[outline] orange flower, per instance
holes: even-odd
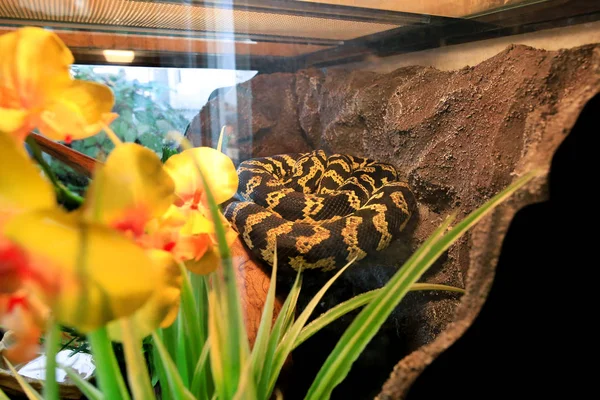
[[[48,316],[49,309],[42,302],[38,301],[25,290],[21,290],[10,295],[4,295],[0,294],[0,325],[10,329],[3,339],[5,349],[1,349],[2,355],[8,359],[11,363],[16,364],[26,362],[36,357],[40,350],[40,338]]]
[[[41,175],[40,171],[33,165],[22,147],[5,133],[0,132],[0,303],[0,324],[14,332],[14,348],[5,349],[4,353],[27,358],[35,353],[41,326],[39,312],[33,313],[32,304],[45,304],[58,322],[74,327],[83,332],[94,330],[112,320],[130,315],[145,304],[164,283],[159,281],[164,265],[154,261],[144,250],[122,234],[102,224],[82,220],[81,213],[67,214],[56,205],[53,188]]]
[[[50,183],[42,178],[39,171],[29,160],[22,146],[19,145],[6,134],[0,132],[0,293],[11,293],[19,289],[23,281],[30,278],[36,278],[40,276],[29,268],[27,256],[18,246],[3,237],[2,232],[3,228],[12,217],[21,213],[41,209],[48,209],[56,207],[54,191]]]
[[[168,251],[179,261],[183,261],[192,272],[206,274],[216,270],[218,262],[213,251],[216,240],[214,236],[214,226],[210,218],[206,204],[206,197],[198,169],[202,167],[216,202],[221,203],[233,196],[237,189],[238,179],[233,162],[221,152],[206,147],[190,149],[169,158],[164,167],[154,152],[137,144],[128,143],[117,145],[95,177],[88,191],[83,209],[84,219],[95,220],[124,232],[137,240],[143,247]],[[236,236],[233,230],[229,228],[228,237],[230,244]],[[225,219],[221,217],[221,222],[229,226]]]
[[[72,54],[56,34],[40,28],[26,27],[0,36],[0,124],[0,130],[10,134],[21,143],[32,129],[38,128],[41,133],[53,139],[69,141],[89,137],[99,132],[105,124],[109,124],[117,115],[110,112],[114,104],[114,98],[110,89],[104,85],[72,79],[69,68],[74,60]]]
[[[169,158],[165,164],[165,169],[173,179],[175,183],[175,200],[174,204],[180,216],[185,222],[179,232],[181,242],[186,244],[186,267],[194,273],[205,274],[212,272],[218,267],[220,260],[216,246],[216,239],[214,235],[214,226],[210,216],[202,176],[206,179],[207,184],[217,204],[221,204],[232,197],[238,189],[238,177],[232,160],[220,151],[207,147],[200,147],[186,150]],[[232,244],[237,235],[222,216],[220,221],[227,229],[227,236],[228,244]]]

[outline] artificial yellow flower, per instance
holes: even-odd
[[[142,306],[162,283],[157,281],[160,270],[139,246],[121,233],[100,223],[82,220],[80,213],[67,214],[58,207],[55,201],[53,188],[41,175],[40,171],[34,166],[23,149],[6,134],[0,132],[0,293],[9,296],[23,289],[43,300],[49,305],[57,321],[85,332],[99,327],[111,320],[129,315]]]
[[[73,55],[56,34],[40,28],[26,27],[0,36],[0,114],[0,131],[11,134],[16,141],[22,142],[32,129],[38,128],[42,134],[56,140],[70,141],[85,138],[96,134],[117,116],[110,112],[114,104],[114,97],[111,90],[105,85],[72,79],[69,68],[74,61]]]
[[[42,177],[40,171],[30,160],[23,146],[17,143],[7,134],[0,131],[0,228],[2,222],[19,213],[30,210],[51,208],[56,206],[54,190],[50,182]]]
[[[15,215],[29,211],[56,207],[54,190],[49,182],[42,177],[39,170],[28,158],[23,147],[15,142],[11,137],[4,133],[0,132],[0,280],[0,293],[10,293],[16,291],[24,280],[31,278],[39,278],[41,273],[36,275],[28,269],[27,257],[20,249],[2,235],[3,226]]]
[[[16,216],[7,223],[4,232],[7,237],[35,259],[35,263],[52,271],[54,279],[52,287],[43,288],[42,295],[52,310],[54,316],[58,322],[76,328],[82,332],[88,332],[98,328],[112,320],[130,315],[145,304],[152,294],[160,286],[158,269],[143,249],[119,232],[103,225],[83,222],[75,215],[71,215],[59,210],[48,210],[29,212]]]
[[[218,203],[228,200],[237,191],[238,179],[232,160],[220,152],[206,147],[190,149],[169,158],[164,167],[154,152],[136,144],[128,143],[117,145],[104,164],[98,171],[87,193],[83,211],[85,219],[99,221],[124,232],[137,240],[144,248],[169,251],[179,261],[184,262],[193,273],[206,274],[215,270],[220,263],[215,248],[214,226],[210,218],[206,203],[206,196],[198,168],[204,171],[212,193]],[[231,245],[236,236],[233,230],[228,229],[228,240]],[[229,227],[225,219],[221,217],[221,223]]]
[[[183,282],[183,278],[180,267],[169,252],[158,250],[151,250],[147,252],[155,265],[159,266],[159,276],[158,281],[160,285],[147,302],[139,309],[135,313],[128,317],[132,321],[131,328],[135,330],[134,334],[137,338],[142,339],[149,335],[159,327],[165,328],[171,325],[175,320],[179,310],[181,289]],[[108,328],[112,340],[121,341],[121,328],[120,324],[122,319],[109,322]]]
[[[125,232],[130,232],[136,237],[142,235],[147,222],[164,214],[168,209],[174,200],[174,184],[170,176],[164,171],[162,163],[154,152],[142,146],[133,143],[117,144],[115,149],[111,152],[104,164],[96,169],[94,178],[88,189],[83,210],[85,220],[99,222]]]
[[[238,186],[238,176],[232,160],[220,151],[207,147],[186,149],[182,153],[171,156],[165,164],[165,169],[170,175],[175,183],[175,204],[180,214],[184,216],[185,223],[180,231],[181,237],[197,244],[201,239],[204,245],[200,251],[185,260],[186,267],[195,273],[206,274],[215,270],[220,263],[220,257],[217,249],[213,223],[210,218],[206,194],[203,183],[203,175],[216,203],[220,204],[228,200],[236,193]],[[230,246],[237,236],[222,215],[220,222],[225,226],[227,242]],[[195,249],[192,245],[191,250],[199,250],[199,246]]]
[[[202,171],[216,203],[220,204],[228,200],[236,193],[238,186],[238,178],[235,167],[231,159],[221,152],[209,147],[199,147],[185,150],[170,157],[166,162],[164,167],[175,183],[175,192],[176,198],[175,203],[178,207],[194,209],[201,204],[207,206],[204,186],[198,168]]]

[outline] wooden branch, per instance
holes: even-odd
[[[91,177],[96,166],[102,164],[101,162],[78,151],[72,149],[62,144],[53,141],[45,137],[35,133],[31,133],[31,135],[42,151],[64,163],[78,172],[87,176]]]

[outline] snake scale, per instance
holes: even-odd
[[[327,156],[321,149],[310,153],[280,155],[253,159],[242,162],[238,168],[239,182],[237,201],[230,203],[225,210],[225,215],[251,251],[260,259],[272,265],[276,245],[279,268],[334,270],[340,268],[354,258],[361,259],[371,253],[382,250],[397,238],[406,225],[414,209],[414,198],[408,185],[398,180],[397,172],[392,165],[354,156],[338,154]]]

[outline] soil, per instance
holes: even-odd
[[[353,295],[382,285],[446,216],[456,211],[460,219],[511,183],[515,178],[535,168],[546,171],[476,226],[429,271],[423,281],[463,286],[467,293],[462,297],[444,293],[411,293],[400,305],[390,320],[354,366],[350,376],[334,393],[334,398],[373,398],[378,392],[381,399],[404,398],[413,382],[432,361],[459,338],[472,323],[482,308],[491,287],[503,239],[515,213],[526,205],[546,200],[548,196],[547,173],[555,151],[569,133],[586,102],[600,91],[600,44],[558,51],[546,51],[520,45],[509,47],[497,55],[475,66],[455,71],[441,71],[427,67],[406,67],[387,74],[356,70],[331,69],[260,75],[237,87],[237,107],[225,112],[222,107],[223,92],[213,98],[193,121],[187,135],[195,145],[215,146],[223,120],[230,126],[228,141],[229,153],[237,163],[248,158],[321,149],[334,153],[346,153],[392,163],[412,187],[419,202],[418,213],[406,235],[376,257],[371,257],[352,268],[331,290],[316,314]],[[303,346],[294,354],[294,391],[285,398],[301,398],[316,369],[351,318],[347,317]],[[307,274],[304,293],[313,293],[323,280],[322,274]]]

